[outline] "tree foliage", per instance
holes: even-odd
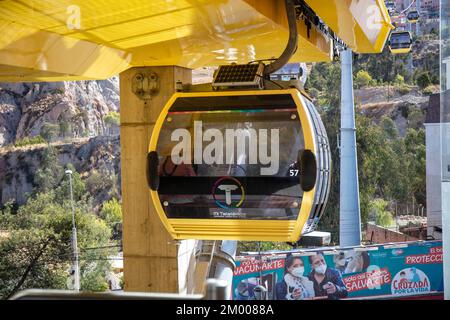
[[[69,269],[72,253],[70,244],[72,225],[70,204],[67,200],[60,204],[54,192],[41,193],[32,198],[14,215],[8,206],[3,210],[0,219],[1,228],[8,235],[0,241],[0,296],[6,298],[19,290],[27,288],[53,288],[66,289],[69,278]],[[94,251],[82,250],[86,248],[104,246],[108,244],[111,233],[105,222],[100,219],[91,212],[88,204],[83,201],[77,201],[75,208],[76,224],[78,232],[78,246],[80,250],[80,272],[82,289],[89,290],[102,290],[106,289],[104,274],[109,267],[106,261],[106,251]]]
[[[393,217],[391,213],[388,209],[388,202],[382,199],[375,199],[370,202],[370,206],[371,214],[375,220],[376,224],[385,227],[389,227],[393,225],[394,221]]]
[[[54,140],[58,135],[60,131],[60,127],[59,125],[47,122],[45,122],[42,126],[40,130],[40,135],[48,142],[50,142]]]
[[[356,73],[355,82],[355,84],[357,88],[362,88],[367,86],[372,82],[372,78],[368,72],[364,70],[361,70]]]
[[[417,78],[417,84],[421,89],[425,89],[427,87],[431,84],[431,80],[430,76],[428,72],[422,72]]]
[[[105,115],[104,120],[105,124],[110,125],[108,126],[114,125],[118,126],[120,123],[120,115],[118,112],[112,111]]]
[[[64,168],[59,164],[55,150],[50,145],[43,156],[41,167],[36,174],[35,180],[36,186],[32,196],[28,200],[26,204],[15,210],[10,202],[0,211],[0,297],[7,298],[19,290],[27,288],[47,288],[66,289],[70,285],[69,268],[71,264],[72,251],[71,247],[72,213],[68,178],[64,173]],[[105,278],[105,273],[111,268],[107,257],[117,250],[109,249],[111,234],[111,228],[107,225],[111,221],[118,221],[120,215],[116,212],[117,206],[114,202],[106,206],[112,208],[107,215],[108,221],[103,220],[94,213],[92,204],[83,181],[73,166],[69,164],[66,168],[73,171],[72,180],[74,198],[75,218],[77,230],[80,265],[81,290],[104,290],[108,287]]]
[[[402,205],[413,201],[425,205],[426,200],[425,187],[425,133],[421,125],[423,116],[420,110],[409,107],[405,115],[408,120],[409,127],[405,135],[401,137],[394,121],[387,116],[382,116],[378,123],[373,119],[357,112],[356,117],[356,132],[360,198],[360,206],[363,226],[369,221],[370,212],[373,211],[373,201],[379,199],[387,204],[394,202]],[[319,229],[331,232],[333,242],[337,243],[339,238],[339,207],[340,163],[337,139],[340,129],[340,67],[338,63],[332,64],[315,64],[307,83],[307,88],[314,88],[318,89],[316,105],[319,109],[328,134],[333,164],[332,169],[332,180],[330,196],[325,212],[319,225]],[[389,220],[389,215],[383,213],[379,219],[386,224]],[[357,70],[360,66],[360,61],[355,64]],[[364,64],[370,63],[370,59],[365,59]],[[382,72],[375,77],[382,77]]]
[[[116,198],[112,198],[111,200],[105,202],[100,213],[100,215],[106,222],[110,227],[114,227],[116,224],[121,222],[122,220],[122,212],[120,203],[118,202]]]
[[[38,136],[32,137],[26,137],[22,139],[17,140],[14,142],[14,146],[16,147],[20,147],[30,145],[45,143],[46,141],[39,134]]]

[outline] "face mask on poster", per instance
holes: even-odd
[[[325,265],[321,265],[317,267],[315,267],[315,272],[319,274],[325,274],[327,266]]]
[[[304,273],[304,267],[297,267],[292,270],[292,275],[296,277],[302,277]]]

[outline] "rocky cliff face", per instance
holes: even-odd
[[[0,146],[4,146],[26,137],[31,137],[39,135],[45,122],[56,125],[66,125],[69,136],[73,137],[94,136],[102,134],[106,129],[102,118],[110,112],[119,110],[119,87],[118,78],[116,77],[107,80],[93,81],[38,83],[0,83]]]
[[[42,134],[43,125],[51,125],[57,129],[64,125],[66,130],[56,130],[56,136],[51,144],[57,149],[60,165],[72,163],[85,179],[89,178],[94,170],[110,176],[118,175],[120,168],[120,145],[118,136],[105,135],[106,127],[103,117],[112,111],[119,111],[119,81],[116,77],[107,80],[92,81],[38,83],[0,83],[0,206],[10,200],[15,201],[18,205],[25,203],[28,196],[34,189],[34,175],[41,165],[42,155],[48,144],[30,145],[23,147],[13,147],[13,143],[26,137],[32,137]],[[94,202],[101,203],[108,195],[106,190],[99,190],[94,195]]]
[[[52,144],[56,149],[58,156],[59,163],[64,166],[71,162],[84,179],[88,179],[94,170],[110,177],[116,175],[120,177],[120,144],[118,136],[97,136],[99,137],[74,139],[69,142],[64,142]],[[28,196],[33,191],[34,185],[34,176],[36,172],[42,165],[42,161],[44,150],[48,147],[47,144],[40,144],[16,148],[6,149],[7,148],[0,149],[0,206],[9,201],[13,201],[20,205],[25,203]],[[97,194],[93,194],[95,203],[99,204],[108,199],[108,194],[102,190],[98,190]],[[120,189],[120,178],[117,185]]]
[[[429,96],[422,94],[417,87],[410,87],[407,92],[399,92],[392,86],[386,87],[371,87],[355,90],[355,104],[362,114],[368,116],[377,121],[383,116],[389,116],[395,122],[401,136],[405,134],[408,127],[422,125],[425,119],[426,110],[429,104]]]

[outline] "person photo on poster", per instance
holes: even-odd
[[[295,257],[291,254],[288,254],[286,258],[285,263],[284,274],[282,280],[276,284],[276,300],[301,300],[310,299],[315,296],[313,282],[308,279],[304,274],[304,263],[301,257]]]
[[[327,296],[328,298],[333,300],[340,299],[347,297],[348,293],[347,289],[342,279],[342,277],[339,271],[333,268],[327,266],[325,259],[322,253],[318,253],[309,257],[309,261],[312,269],[308,277],[313,283],[314,287],[315,297],[323,297]]]

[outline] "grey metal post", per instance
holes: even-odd
[[[72,218],[72,244],[71,242],[73,255],[72,264],[72,268],[74,283],[74,290],[79,291],[80,289],[79,266],[78,250],[77,239],[77,231],[75,221],[75,214],[73,194],[72,181],[72,170],[66,170],[65,172],[69,178],[69,183],[71,200]]]
[[[353,84],[352,63],[352,52],[349,48],[341,52],[341,120],[340,167],[340,246],[353,246],[360,245],[361,241],[361,223],[360,212],[359,191],[357,159],[355,117],[354,106]]]
[[[206,280],[205,287],[205,299],[208,300],[228,300],[229,298],[228,293],[228,289],[229,285],[227,281],[223,280],[210,278]]]
[[[440,101],[441,109],[441,138],[441,187],[442,229],[443,267],[444,289],[444,298],[450,301],[450,103],[445,97],[446,93],[450,90],[450,58],[443,56],[444,49],[448,48],[448,37],[444,39],[442,30],[450,25],[450,19],[444,13],[448,10],[450,5],[447,0],[440,0],[440,68],[441,90],[441,97]]]
[[[219,289],[224,291],[221,295],[225,297],[224,299],[229,299],[231,296],[233,274],[235,265],[234,260],[237,248],[237,241],[231,241],[225,240],[217,242],[213,241],[204,240],[199,243],[200,247],[200,251],[197,257],[198,261],[209,262],[208,272],[206,276],[209,279],[221,280],[221,282],[226,284],[225,288]],[[207,293],[206,296],[210,296]]]
[[[420,18],[418,19],[423,19],[423,17],[421,15],[421,4],[420,0],[416,0],[416,9],[419,14]],[[416,36],[420,36],[420,31],[421,33],[420,26],[420,21],[422,20],[420,20],[415,23],[416,28],[415,33],[416,31]]]
[[[443,180],[441,185],[442,191],[442,238],[443,242],[442,246],[443,250],[443,267],[444,289],[444,296],[445,300],[450,300],[450,237],[450,180]]]
[[[236,254],[237,246],[237,241],[224,240],[219,242],[219,245],[216,250],[212,264],[210,268],[210,277],[226,281],[228,285],[226,289],[226,299],[229,299],[231,296],[232,282],[234,269],[235,265],[234,260]]]

